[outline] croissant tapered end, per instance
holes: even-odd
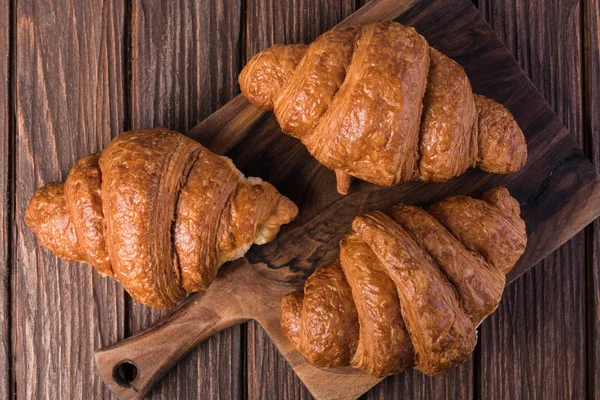
[[[264,189],[269,199],[269,206],[266,211],[266,216],[257,230],[253,242],[260,245],[269,242],[274,239],[279,232],[281,226],[290,222],[297,216],[299,210],[297,206],[290,200],[286,197],[279,194],[277,190],[271,185],[265,182],[262,182]]]
[[[49,249],[59,257],[67,261],[84,261],[79,249],[79,245],[73,222],[72,222],[64,195],[64,183],[50,183],[37,190],[28,205],[25,216],[25,223],[36,235],[40,244]]]
[[[478,141],[479,145],[477,166],[487,172],[502,174],[517,172],[524,166],[527,159],[527,144],[523,133],[510,112],[502,105],[484,96],[474,95],[475,103],[478,115],[477,119]]]
[[[113,276],[111,265],[104,237],[102,206],[100,195],[100,171],[98,165],[98,154],[93,154],[79,160],[72,168],[65,183],[52,183],[43,187],[36,192],[29,203],[26,212],[25,223],[36,235],[41,245],[48,248],[59,257],[67,261],[81,261],[90,263],[100,273],[105,276]]]
[[[302,307],[304,296],[303,291],[296,291],[298,292],[293,292],[287,295],[282,299],[281,308],[281,313],[282,317],[281,322],[281,328],[283,333],[297,346],[299,347],[301,326]]]
[[[262,109],[269,110],[273,109],[274,101],[278,94],[293,74],[298,63],[305,53],[308,46],[301,44],[294,45],[275,45],[255,55],[242,70],[238,79],[242,91],[250,102],[257,107]]]
[[[336,180],[336,188],[339,194],[345,195],[348,194],[351,184],[354,179],[351,175],[346,172],[339,170],[335,170]]]
[[[282,327],[296,342],[303,355],[312,363],[321,367],[336,367],[348,364],[356,349],[358,333],[356,309],[351,299],[351,292],[338,260],[320,267],[310,276],[305,285],[303,295],[295,294],[286,296],[282,305]]]
[[[40,243],[68,261],[83,261],[91,263],[101,274],[116,277],[135,300],[152,307],[167,308],[184,298],[188,293],[206,289],[214,280],[221,265],[230,260],[243,256],[253,243],[266,243],[274,238],[282,224],[290,222],[297,214],[297,207],[269,184],[257,178],[245,178],[229,159],[216,155],[184,135],[164,129],[125,132],[116,138],[99,154],[84,157],[75,164],[64,183],[46,185],[35,193],[27,208],[25,222],[36,235]]]
[[[327,281],[314,277],[320,269],[307,280],[303,299],[302,292],[286,296],[282,304],[282,329],[309,362],[321,357],[319,346],[308,349],[304,344],[322,338],[321,332],[327,332],[328,348],[337,348],[345,354],[353,352],[350,362],[344,363],[373,375],[386,376],[413,367],[429,375],[444,373],[468,360],[476,343],[476,326],[497,308],[505,285],[505,275],[524,252],[526,244],[525,224],[521,218],[519,204],[504,188],[495,188],[485,192],[479,200],[464,196],[449,197],[426,209],[400,204],[393,208],[389,216],[377,211],[356,217],[352,225],[354,232],[340,241],[340,261],[345,280],[338,278],[337,282],[345,282],[335,293],[351,291],[351,297],[337,298],[331,294],[331,287]],[[336,339],[339,332],[327,328],[332,325],[323,325],[315,315],[330,310],[332,303],[349,310],[354,305],[357,314],[346,314],[347,323],[343,324],[341,313],[335,313],[337,326],[345,326],[346,332],[352,332],[348,324],[354,323],[358,333],[356,349]],[[310,330],[303,324],[313,320]],[[309,292],[313,302],[305,302]]]

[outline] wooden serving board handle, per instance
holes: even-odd
[[[98,372],[114,394],[123,400],[132,399],[142,399],[170,368],[190,351],[202,342],[220,331],[247,320],[241,298],[235,294],[235,285],[239,285],[244,278],[240,273],[236,278],[234,273],[228,273],[226,278],[215,281],[210,290],[194,294],[171,314],[161,320],[150,328],[123,341],[97,351],[95,357]],[[236,270],[236,264],[227,270]]]
[[[135,400],[144,398],[165,373],[192,349],[217,332],[253,318],[261,324],[276,346],[311,392],[320,400],[346,400],[355,399],[378,383],[380,379],[367,375],[356,369],[344,368],[323,370],[309,364],[282,333],[280,327],[280,310],[281,298],[286,294],[303,286],[302,280],[293,283],[273,279],[273,274],[249,264],[245,258],[226,266],[220,271],[219,276],[207,291],[194,294],[171,314],[159,321],[147,330],[111,346],[99,350],[94,354],[99,373],[112,392],[122,400]]]

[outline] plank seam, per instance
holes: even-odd
[[[238,66],[238,71],[241,71],[245,65],[247,61],[247,45],[246,41],[248,36],[247,33],[248,25],[247,20],[248,16],[247,15],[248,6],[247,2],[250,0],[241,0],[240,3],[241,10],[240,11],[240,31],[239,35],[240,39],[240,56]]]
[[[596,311],[595,298],[596,282],[593,282],[594,276],[593,272],[594,264],[594,227],[595,221],[584,229],[584,247],[585,267],[584,271],[585,287],[585,301],[584,305],[586,326],[586,372],[586,398],[593,398],[596,387],[595,377],[596,359],[595,326]],[[594,164],[595,154],[591,121],[592,114],[591,105],[592,88],[591,65],[591,21],[592,13],[587,0],[581,0],[581,30],[582,78],[583,148],[584,152]]]
[[[132,103],[133,99],[132,92],[132,55],[133,15],[132,10],[133,4],[133,0],[129,0],[125,2],[123,24],[124,22],[123,33],[123,93],[125,98],[123,104],[124,110],[123,127],[124,131],[130,131],[132,123]],[[124,294],[123,301],[123,333],[125,338],[131,336],[131,332],[130,311],[132,307],[132,299],[128,292],[121,288]]]
[[[482,390],[481,385],[481,360],[482,356],[481,346],[481,342],[478,340],[472,356],[473,363],[472,374],[473,372],[472,381],[472,399],[477,399],[481,398],[481,394]],[[481,335],[478,331],[478,339]],[[479,332],[482,329],[479,327]]]
[[[10,268],[6,276],[7,299],[6,299],[8,329],[10,333],[10,337],[7,341],[7,350],[8,368],[10,372],[10,384],[8,390],[9,397],[12,398],[16,397],[16,386],[17,382],[15,372],[13,354],[13,331],[12,304],[13,292],[12,288],[14,268],[14,256],[16,253],[16,225],[15,215],[16,193],[15,187],[16,177],[16,86],[15,71],[16,73],[16,63],[17,17],[16,12],[17,8],[16,4],[17,0],[11,0],[9,3],[9,30],[8,53],[8,83],[9,89],[7,94],[8,100],[8,128],[9,132],[8,145],[8,173],[9,179],[8,192],[6,196],[7,200],[7,214],[6,216],[8,229],[7,232],[7,267]]]
[[[586,332],[586,371],[586,398],[591,399],[595,391],[596,382],[594,373],[596,366],[596,362],[595,357],[596,353],[594,337],[595,308],[594,305],[594,290],[598,290],[594,286],[592,269],[594,268],[594,259],[593,255],[594,245],[594,224],[597,222],[594,222],[586,227],[584,231],[585,261],[584,277],[585,281],[585,301],[584,306],[585,310]]]
[[[240,375],[241,386],[240,389],[240,399],[248,399],[249,390],[248,385],[248,366],[247,364],[249,360],[248,353],[248,322],[247,322],[240,325],[240,370],[241,368]]]

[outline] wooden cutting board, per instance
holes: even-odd
[[[499,176],[473,170],[444,184],[409,183],[390,188],[380,187],[362,182],[354,183],[348,196],[337,195],[333,172],[318,164],[298,141],[281,133],[274,116],[252,107],[241,94],[188,133],[217,153],[229,155],[244,174],[261,177],[270,182],[300,207],[298,219],[283,228],[274,242],[261,246],[254,246],[244,258],[225,265],[208,291],[193,295],[170,315],[142,333],[96,352],[96,361],[99,372],[110,389],[121,399],[142,398],[163,375],[170,368],[189,351],[213,334],[230,326],[252,319],[260,323],[312,394],[318,399],[354,399],[381,381],[349,368],[322,370],[309,365],[281,333],[279,327],[281,296],[302,287],[304,281],[316,267],[337,257],[339,240],[350,231],[353,217],[369,210],[386,210],[398,203],[426,205],[452,194],[478,195],[495,185],[504,185],[520,201],[529,239],[526,252],[508,276],[508,283],[514,280],[600,215],[600,180],[594,168],[509,53],[469,0],[402,1],[380,0],[368,4],[341,24],[367,23],[383,19],[393,19],[416,28],[434,47],[456,60],[465,68],[475,92],[490,97],[503,104],[511,111],[524,132],[528,142],[529,158],[525,168],[516,174]]]

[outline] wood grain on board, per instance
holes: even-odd
[[[0,0],[0,263],[0,394],[0,398],[9,398],[11,391],[11,372],[10,368],[11,362],[10,322],[11,318],[9,306],[10,292],[9,282],[10,272],[10,251],[12,246],[10,230],[10,213],[12,190],[10,177],[11,167],[11,153],[12,137],[10,122],[11,112],[9,100],[10,86],[10,13],[9,0]]]
[[[124,112],[123,73],[124,7],[121,1],[97,0],[89,2],[74,2],[62,0],[20,0],[15,9],[16,39],[14,66],[16,120],[15,201],[14,225],[16,249],[12,269],[12,346],[15,395],[20,399],[63,398],[107,398],[110,393],[94,370],[93,350],[124,338],[124,292],[114,280],[100,277],[89,265],[63,262],[49,251],[38,246],[33,234],[23,222],[26,206],[34,191],[46,183],[64,180],[70,168],[78,158],[99,150],[123,129]]]
[[[585,0],[583,4],[583,40],[584,62],[583,68],[584,74],[584,144],[588,155],[594,163],[598,171],[600,171],[600,111],[600,59],[600,0]],[[597,219],[586,232],[586,256],[587,265],[585,277],[587,285],[586,289],[587,327],[587,390],[588,398],[600,399],[600,223]]]
[[[584,232],[580,232],[564,245],[517,281],[507,288],[498,311],[481,326],[479,343],[481,348],[477,381],[479,394],[484,398],[584,398],[586,391],[586,375],[581,373],[586,367],[585,269],[586,265]],[[572,134],[580,147],[584,147],[582,78],[582,10],[580,1],[524,2],[479,0],[480,10],[562,122]]]
[[[237,76],[241,67],[241,2],[236,1],[204,0],[185,2],[162,2],[150,0],[133,0],[131,12],[131,80],[130,85],[131,107],[131,129],[151,128],[157,126],[185,132],[232,98],[237,92]],[[237,326],[216,335],[193,351],[166,375],[150,397],[186,399],[207,398],[239,398],[243,390],[242,343],[241,327]],[[153,310],[128,299],[128,334],[134,334],[147,327],[170,311]]]

